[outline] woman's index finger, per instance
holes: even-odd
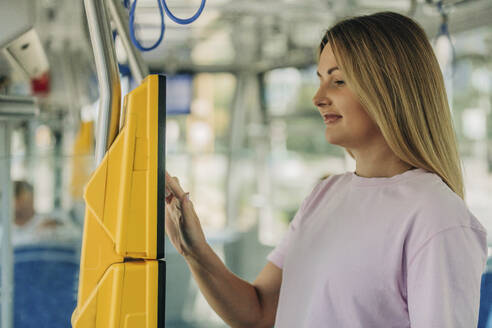
[[[178,183],[169,175],[167,171],[165,172],[166,184],[172,193],[179,199],[183,198],[184,192]]]

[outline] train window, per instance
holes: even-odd
[[[492,73],[490,69],[491,59],[488,49],[488,31],[484,29],[476,29],[454,35],[455,60],[452,66],[452,72],[446,76],[448,80],[446,85],[448,90],[455,128],[458,139],[459,150],[463,165],[465,189],[465,200],[471,211],[489,231],[492,231],[492,218],[490,214],[492,210],[489,196],[492,185],[489,174],[492,170],[492,155],[491,139],[492,135],[490,90],[492,86],[490,77]],[[492,271],[492,267],[486,270]]]
[[[166,98],[166,111],[168,115],[179,114],[189,114],[190,110],[192,94],[192,79],[191,75],[187,74],[178,74],[180,75],[168,76],[166,82],[166,95],[168,95]]]
[[[265,98],[268,111],[273,115],[278,115],[296,112],[298,95],[301,84],[301,74],[299,70],[295,68],[283,68],[273,70],[265,74]]]
[[[168,115],[167,124],[167,152],[167,169],[173,175],[180,177],[182,186],[189,191],[201,220],[206,229],[221,229],[226,225],[225,202],[225,183],[227,168],[227,156],[229,141],[230,108],[235,90],[235,78],[233,74],[223,73],[219,74],[198,74],[194,76],[190,115]]]

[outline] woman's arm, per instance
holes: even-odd
[[[257,328],[266,327],[272,327],[274,323],[282,276],[282,270],[278,268],[270,262],[265,266],[253,284],[241,279],[228,270],[210,247],[207,247],[202,255],[198,257],[198,261],[194,259],[186,259],[192,273],[202,293],[210,305],[214,310],[225,322],[232,327],[253,327]]]
[[[202,293],[215,312],[231,327],[272,327],[274,323],[283,271],[269,262],[260,273],[254,283],[252,284],[238,277],[228,270],[206,241],[192,203],[182,190],[176,178],[171,178],[166,172],[166,182],[172,195],[166,198],[166,232],[173,244],[186,261]]]

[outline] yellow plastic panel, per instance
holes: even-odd
[[[139,327],[157,327],[158,303],[158,261],[146,261],[144,262],[136,262],[126,263],[125,278],[122,293],[122,300],[123,300],[120,319],[122,324],[118,327],[126,328]]]
[[[130,311],[128,316],[116,320],[114,316],[118,313],[100,308],[100,297],[95,294],[105,294],[109,287],[100,285],[104,279],[113,281],[111,287],[113,298],[102,298],[111,303],[111,310],[115,306],[120,292],[126,295],[134,295],[137,291],[120,284],[119,280],[125,282],[128,277],[118,278],[122,274],[116,265],[121,264],[127,259],[138,268],[136,260],[155,260],[164,257],[164,204],[157,199],[164,199],[165,107],[165,77],[154,75],[146,78],[143,83],[126,97],[122,126],[120,131],[98,168],[94,172],[85,190],[86,210],[81,258],[77,309],[73,315],[73,322],[80,322],[77,327],[95,327],[94,318],[98,317],[97,326],[104,321],[105,328],[120,327],[124,324],[131,326],[144,317],[148,325],[157,314],[150,311]],[[146,268],[147,276],[143,281],[152,284],[152,292],[156,292],[158,285],[148,275],[152,270]],[[138,271],[124,271],[130,276],[137,275]],[[145,294],[150,293],[150,285],[146,285]],[[161,306],[163,312],[164,297]],[[106,311],[104,315],[98,312]],[[154,264],[148,264],[149,268]]]
[[[124,263],[118,263],[110,266],[96,286],[83,306],[76,309],[72,316],[71,322],[73,328],[84,328],[89,327],[93,328],[102,327],[118,327],[118,322],[111,318],[119,319],[119,312],[121,297],[121,293],[124,276]]]
[[[164,328],[164,307],[163,300],[165,284],[163,277],[165,273],[164,262],[154,260],[119,263],[111,265],[105,273],[86,303],[83,308],[73,314],[72,319],[72,327],[77,328],[85,327],[104,328],[120,327],[125,328]]]
[[[164,181],[158,182],[158,170],[163,168],[159,168],[158,161],[158,149],[166,145],[159,145],[159,122],[165,122],[165,110],[158,112],[160,96],[165,99],[165,78],[154,75],[148,77],[143,84],[134,90],[127,98],[127,105],[126,126],[131,127],[131,141],[127,139],[127,143],[132,143],[133,153],[128,152],[124,154],[131,158],[124,158],[129,165],[124,168],[132,172],[123,172],[122,176],[126,179],[124,183],[132,187],[124,189],[128,192],[122,195],[125,200],[120,206],[122,218],[120,222],[125,222],[127,225],[118,230],[116,246],[118,252],[126,255],[125,257],[152,259],[163,257],[163,248],[157,249],[158,239],[163,246],[164,238],[164,229],[156,229],[158,224],[157,211],[158,184]],[[161,126],[161,133],[165,132]]]
[[[104,273],[111,264],[124,262],[122,257],[113,252],[114,244],[113,240],[109,235],[106,229],[99,222],[93,213],[90,213],[90,209],[86,209],[86,214],[84,227],[83,246],[81,256],[81,262],[79,276],[78,304],[82,305],[85,303]]]

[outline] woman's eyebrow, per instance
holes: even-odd
[[[327,75],[331,75],[333,71],[338,70],[339,70],[339,67],[333,67],[329,69],[328,69],[327,73],[329,74]],[[319,71],[316,72],[318,77],[321,77],[321,73],[320,75]]]

